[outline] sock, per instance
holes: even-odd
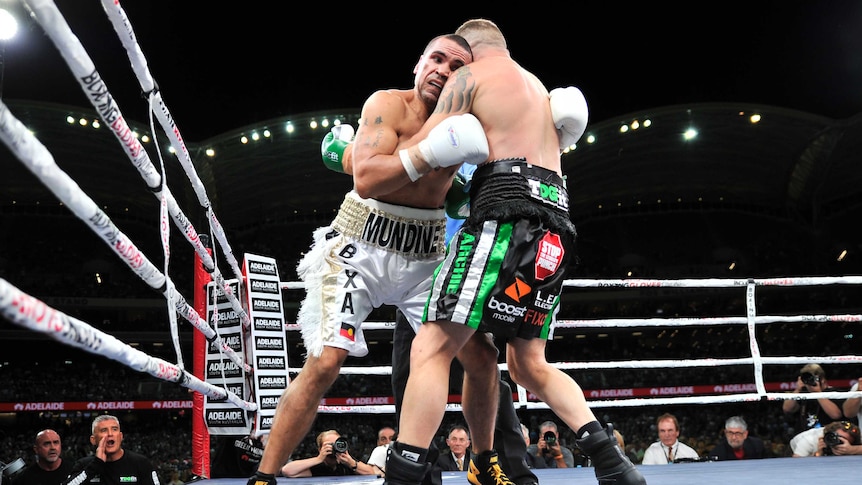
[[[591,421],[580,428],[577,432],[578,439],[583,439],[590,435],[590,434],[600,432],[604,429],[598,421]]]

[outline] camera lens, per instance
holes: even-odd
[[[338,437],[333,443],[333,453],[343,453],[348,451],[348,443],[346,439],[342,437]]]
[[[840,445],[841,441],[840,436],[835,432],[832,431],[824,433],[824,441],[826,445],[830,447]]]
[[[549,431],[548,431],[544,433],[543,438],[545,441],[549,446],[553,446],[555,445],[557,440],[556,436],[553,432]]]
[[[820,378],[816,375],[811,373],[805,372],[800,375],[800,379],[802,380],[803,384],[810,386],[815,386],[819,384]]]

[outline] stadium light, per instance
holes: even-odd
[[[15,17],[6,9],[0,9],[0,41],[4,41],[12,39],[16,35],[18,28],[18,23]]]
[[[0,9],[0,98],[2,98],[2,92],[5,67],[5,55],[6,41],[10,40],[16,35],[18,28],[18,23],[15,17],[6,9]]]

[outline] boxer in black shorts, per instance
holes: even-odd
[[[410,362],[410,372],[401,409],[398,440],[391,445],[387,459],[385,483],[392,485],[416,484],[422,477],[428,448],[446,411],[450,365],[456,355],[464,368],[462,409],[471,433],[472,452],[467,478],[472,485],[512,485],[502,466],[493,442],[499,385],[497,356],[486,352],[462,352],[475,334],[489,330],[506,340],[506,361],[511,379],[537,396],[577,434],[576,444],[591,460],[599,485],[645,485],[645,478],[620,449],[610,422],[603,426],[592,412],[578,383],[546,360],[545,345],[552,332],[567,264],[574,256],[575,229],[569,220],[560,153],[577,141],[586,129],[587,113],[586,100],[576,87],[548,90],[539,79],[512,59],[500,28],[487,19],[471,19],[455,31],[469,42],[475,60],[450,76],[439,97],[436,108],[416,137],[433,132],[453,117],[471,113],[483,126],[490,154],[475,172],[471,189],[470,217],[448,246],[444,262],[436,271],[423,323],[414,340]],[[402,152],[419,175],[433,170],[433,153],[411,146]],[[461,144],[457,133],[448,138],[452,147]]]

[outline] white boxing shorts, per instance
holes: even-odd
[[[416,332],[419,328],[434,272],[443,257],[446,223],[444,209],[418,209],[385,203],[372,199],[363,199],[352,190],[346,196],[332,225],[315,230],[311,249],[298,264],[297,273],[306,286],[306,295],[299,310],[298,319],[308,356],[319,356],[326,345],[347,350],[350,356],[361,357],[367,355],[368,350],[361,326],[373,309],[385,304],[396,306],[403,312]]]

